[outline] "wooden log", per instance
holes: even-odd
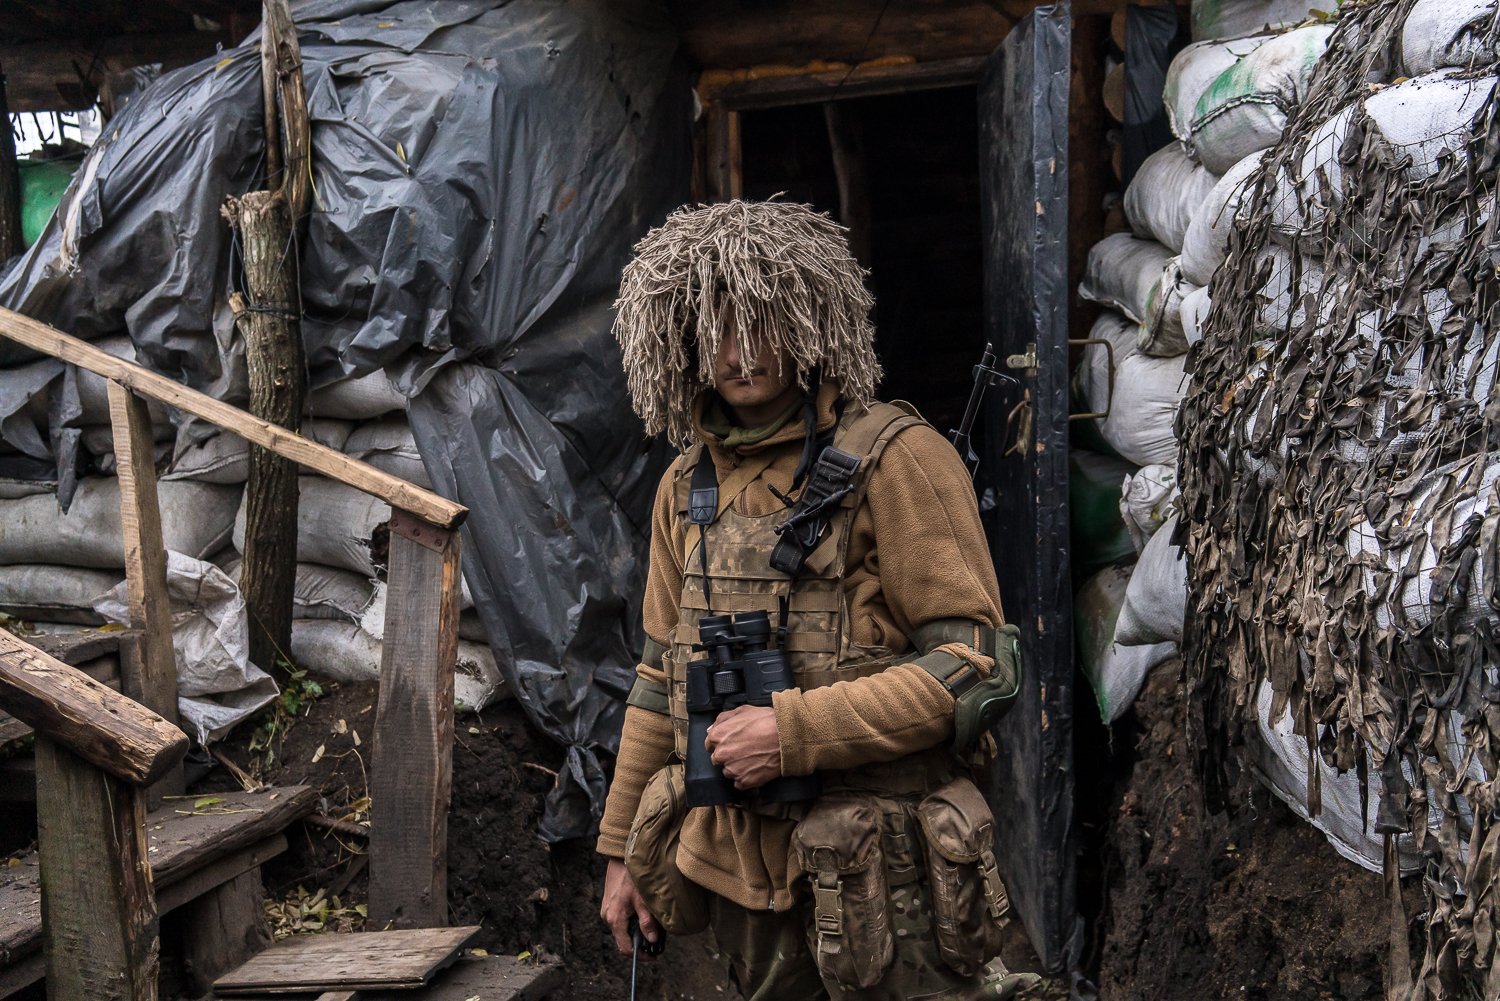
[[[47,738],[39,737],[36,743],[38,778],[38,821],[44,950],[49,1000],[54,1001],[153,1001],[157,996],[158,928],[145,835],[145,791],[129,786]]]
[[[299,228],[307,210],[310,185],[310,130],[299,44],[288,0],[263,0],[261,59],[267,158],[267,190],[284,192],[293,226]]]
[[[369,916],[375,927],[439,927],[447,925],[447,817],[451,780],[454,717],[453,676],[457,654],[457,626],[461,596],[459,534],[433,528],[398,510],[391,519],[390,558],[385,627],[370,785],[371,808]]]
[[[8,632],[0,631],[0,706],[44,736],[121,781],[143,786],[161,778],[179,763],[189,747],[187,737],[169,721],[71,667],[45,655]]]
[[[291,221],[286,199],[280,191],[258,191],[227,199],[223,213],[240,235],[245,283],[251,304],[236,292],[229,299],[245,341],[250,390],[250,411],[258,419],[298,432],[306,395],[304,355],[300,330],[300,302]],[[273,669],[277,656],[290,650],[293,588],[295,578],[298,493],[296,465],[287,458],[252,444],[245,497],[246,525],[241,584],[250,620],[250,659],[265,670]]]
[[[7,82],[4,74],[0,72],[0,127],[0,178],[0,262],[6,261],[25,250],[21,222],[21,202],[20,181],[14,137],[11,131],[7,95]]]
[[[276,452],[323,476],[340,481],[440,527],[453,528],[461,524],[468,511],[463,506],[318,443],[309,440],[131,362],[127,362],[52,327],[11,310],[0,308],[0,335],[41,353],[71,363],[122,385],[142,395],[170,405],[234,433],[255,444]]]
[[[172,635],[172,617],[166,577],[167,558],[162,534],[156,479],[153,431],[146,401],[113,380],[107,386],[115,448],[130,627],[138,633],[134,655],[122,658],[122,684],[125,694],[175,726],[178,718],[177,668]],[[161,795],[182,791],[181,770],[163,776],[163,784],[153,791],[150,806],[156,805]]]
[[[206,995],[220,976],[242,965],[271,945],[271,930],[263,906],[265,895],[260,869],[257,867],[219,885],[188,904],[185,909],[183,952],[190,988],[198,995]]]
[[[942,59],[919,63],[862,65],[843,69],[749,77],[745,79],[732,79],[705,89],[708,98],[729,110],[769,108],[883,95],[913,93],[926,90],[975,85],[987,57],[970,56]]]

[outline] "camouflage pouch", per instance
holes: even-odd
[[[917,815],[925,840],[933,930],[942,960],[958,974],[970,977],[1000,952],[1001,934],[1008,908],[1008,896],[997,870],[993,844],[994,830],[993,814],[978,788],[967,778],[954,778],[918,803]]]
[[[695,934],[708,925],[708,891],[682,875],[676,863],[680,832],[687,809],[682,765],[672,763],[656,772],[645,787],[626,842],[624,861],[637,889],[649,909],[667,933],[675,935]]]
[[[894,946],[887,900],[886,864],[881,846],[882,818],[879,811],[867,801],[826,796],[815,803],[793,833],[793,846],[802,869],[807,873],[813,890],[815,961],[822,976],[849,991],[869,988],[880,982],[893,960]]]

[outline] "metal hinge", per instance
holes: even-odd
[[[1036,346],[1034,342],[1028,343],[1024,353],[1007,355],[1005,364],[1009,369],[1034,369],[1038,367]]]

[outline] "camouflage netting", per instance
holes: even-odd
[[[1258,690],[1266,680],[1275,692],[1272,719],[1289,705],[1308,746],[1333,767],[1378,776],[1377,833],[1387,835],[1387,873],[1397,864],[1392,839],[1403,831],[1420,854],[1427,898],[1427,953],[1413,982],[1395,953],[1395,993],[1416,998],[1500,996],[1495,900],[1500,872],[1500,784],[1495,783],[1500,738],[1500,396],[1489,393],[1500,348],[1500,251],[1493,212],[1500,138],[1495,81],[1498,25],[1493,4],[1464,30],[1463,60],[1417,68],[1402,32],[1415,0],[1347,4],[1305,101],[1251,180],[1226,263],[1214,275],[1205,338],[1190,357],[1193,386],[1177,418],[1191,594],[1184,643],[1211,785],[1221,795],[1256,731]],[[1319,793],[1314,768],[1308,806],[1316,815]]]

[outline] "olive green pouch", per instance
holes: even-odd
[[[886,865],[881,845],[882,815],[873,805],[863,800],[826,796],[815,803],[793,833],[793,845],[799,864],[808,875],[813,890],[815,959],[821,975],[847,990],[866,989],[880,982],[893,961],[894,945],[887,900]]]
[[[708,891],[684,877],[677,866],[677,853],[681,828],[687,809],[682,764],[671,764],[657,771],[646,784],[626,842],[624,861],[638,891],[652,914],[670,935],[687,935],[702,931],[708,924]]]
[[[1000,952],[1002,930],[1009,907],[1008,896],[995,865],[993,814],[978,788],[967,778],[955,778],[924,798],[916,808],[925,843],[933,930],[942,959],[958,974],[970,977]]]

